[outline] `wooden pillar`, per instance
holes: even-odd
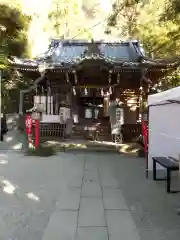
[[[109,115],[109,102],[110,98],[109,95],[105,95],[103,99],[103,110],[104,114],[103,112],[104,117],[108,117]]]
[[[46,104],[45,102],[46,108],[45,106],[46,110],[46,116],[48,113],[48,83],[46,78],[46,85],[45,94],[45,98]]]
[[[55,114],[58,115],[59,115],[59,97],[58,88],[57,91],[55,94]]]

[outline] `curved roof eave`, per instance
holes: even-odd
[[[153,59],[146,57],[142,57],[141,62],[142,65],[147,65],[147,67],[154,68],[172,68],[180,66],[180,57],[178,56],[173,57],[164,59]]]

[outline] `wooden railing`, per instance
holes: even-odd
[[[66,135],[66,124],[52,123],[40,123],[40,138],[46,140],[56,138],[64,138]],[[123,142],[129,142],[133,141],[138,137],[141,135],[141,124],[125,124],[122,126],[122,130]],[[110,131],[109,126],[105,124],[105,126],[103,125],[102,127],[101,125],[98,127],[99,131],[99,136],[103,139],[104,139],[104,135],[107,135],[109,139],[110,137],[111,139],[111,135]],[[25,129],[25,121],[24,117],[26,117],[24,115],[19,117],[19,128],[24,131]],[[76,127],[78,128],[78,126],[80,127],[79,132],[83,139],[84,135],[84,124],[81,124]],[[102,138],[101,136],[102,134]]]
[[[65,136],[66,124],[52,123],[40,123],[40,137],[41,139],[45,139],[48,140],[48,138],[64,138]]]
[[[40,123],[39,134],[40,132],[40,139],[44,139],[46,140],[54,138],[64,138],[65,136],[66,124],[52,123]],[[25,131],[25,114],[23,115],[19,115],[18,126],[19,130],[24,131]]]

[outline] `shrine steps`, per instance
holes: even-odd
[[[93,137],[92,139],[90,135],[88,138],[88,129],[96,129],[97,133],[97,139],[95,140],[104,141],[111,141],[111,134],[110,123],[106,121],[107,122],[100,121],[102,122],[98,121],[95,122],[83,120],[78,124],[73,127],[72,138],[75,139],[77,138],[78,139],[82,138],[90,140],[93,140]],[[89,133],[94,132],[91,130],[89,130]]]
[[[78,140],[66,139],[68,140],[60,141],[48,141],[44,144],[47,144],[53,146],[57,152],[103,152],[112,153],[112,152],[120,154],[124,154],[137,155],[137,153],[139,149],[137,145],[137,144],[132,143],[122,144],[116,144],[112,142],[108,142],[104,141],[105,142],[96,141]]]

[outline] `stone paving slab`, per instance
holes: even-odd
[[[175,209],[179,207],[179,194],[166,194],[164,183],[155,183],[151,178],[145,179],[145,160],[121,155],[92,153],[80,154],[61,153],[50,158],[45,158],[25,157],[18,153],[1,151],[0,156],[0,175],[6,180],[17,187],[12,195],[4,191],[4,184],[0,188],[0,240],[45,240],[49,239],[56,240],[74,240],[75,233],[78,229],[77,237],[91,240],[91,236],[96,240],[96,236],[101,240],[107,224],[108,226],[109,240],[152,240],[175,240],[179,239],[180,233],[180,218],[177,214]],[[107,208],[119,207],[119,202],[116,202],[118,195],[116,191],[120,190],[126,203],[131,211],[124,210],[106,210],[104,215],[104,210],[105,200],[103,203],[102,198],[86,198],[84,208],[81,200],[80,212],[76,211],[77,206],[74,200],[72,206],[71,198],[76,198],[69,194],[69,189],[81,189],[83,182],[87,181],[91,174],[94,174],[92,182],[102,182],[105,186],[103,194],[106,199]],[[26,197],[29,192],[38,197],[39,201]],[[98,180],[94,177],[99,168],[100,179]],[[84,165],[86,169],[84,174],[84,178],[82,183]],[[86,171],[89,172],[89,176],[85,177]],[[62,193],[66,193],[63,200],[62,199]],[[74,211],[68,211],[65,209],[71,209]]]
[[[103,193],[103,197],[104,207],[106,209],[113,210],[114,209],[125,210],[129,210],[128,206],[127,205],[124,197],[122,193],[119,189],[105,188],[102,189]]]
[[[7,237],[7,233],[8,231],[7,226],[2,218],[0,216],[0,239],[6,239]]]
[[[78,210],[80,205],[80,201],[81,189],[79,188],[69,188],[67,189],[65,190],[67,191],[62,191],[56,205],[57,207],[57,209],[62,210]]]
[[[97,160],[92,158],[87,160],[86,161],[85,166],[85,170],[97,170]]]
[[[102,198],[102,196],[101,187],[99,182],[85,181],[87,182],[83,182],[82,193],[82,197],[87,198]]]
[[[109,240],[121,240],[119,239],[126,240],[141,240],[137,230],[136,227],[136,226],[132,219],[130,212],[126,211],[116,210],[106,210],[107,226],[107,227],[109,234]]]
[[[47,228],[46,228],[43,240],[75,240],[76,232],[77,225],[78,213],[77,211],[55,211],[51,216],[50,221]]]
[[[81,200],[80,209],[79,213],[78,226],[95,227],[103,227],[106,225],[105,220],[104,210],[103,205],[102,199],[98,198],[82,198]]]
[[[103,188],[119,188],[118,182],[117,181],[114,177],[110,176],[105,176],[105,175],[99,178],[101,178],[101,183]]]
[[[72,179],[68,181],[68,187],[71,188],[81,188],[82,184],[83,175],[82,177],[80,174],[80,170],[78,175],[77,173],[77,176],[73,177]]]
[[[88,169],[84,171],[84,181],[99,181],[98,170],[99,169]]]
[[[143,240],[157,240],[155,239],[160,240],[171,240],[171,238],[167,238],[167,239],[163,237],[164,233],[162,229],[152,229],[150,230],[137,230],[139,231],[140,239]]]
[[[77,232],[76,240],[108,240],[108,236],[107,229],[106,227],[78,227]]]

